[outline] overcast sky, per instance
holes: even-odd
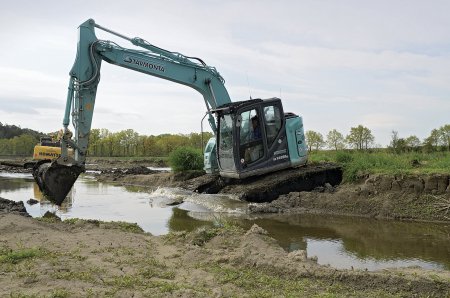
[[[402,137],[416,134],[422,141],[432,130],[450,122],[450,1],[381,1],[319,1],[132,1],[16,1],[3,1],[0,16],[0,122],[47,132],[61,128],[70,70],[75,59],[78,25],[92,17],[98,24],[131,37],[139,36],[162,48],[201,58],[209,65],[216,67],[226,81],[226,86],[233,101],[255,98],[282,97],[284,109],[303,116],[306,130],[315,130],[325,135],[334,128],[346,135],[352,127],[361,124],[371,129],[378,144],[388,145],[393,129]],[[131,128],[141,134],[184,133],[199,131],[205,108],[202,96],[191,88],[111,65],[103,62],[92,127],[116,131]],[[97,38],[118,41],[123,47],[132,47],[129,43],[97,30]]]

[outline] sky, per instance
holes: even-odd
[[[61,129],[70,71],[75,58],[78,26],[91,17],[99,24],[129,37],[140,37],[157,46],[189,56],[199,57],[209,65],[215,67],[225,79],[225,85],[233,101],[260,98],[281,97],[285,110],[303,116],[305,130],[319,131],[324,136],[334,128],[346,136],[351,128],[361,124],[371,129],[377,145],[389,145],[392,130],[398,131],[399,137],[418,136],[422,141],[432,130],[450,122],[450,1],[381,0],[373,1],[348,0],[274,1],[187,1],[125,1],[30,1],[3,1],[0,13],[0,113],[0,122],[47,132]],[[188,87],[103,62],[92,127],[118,131],[131,128],[143,135],[199,132],[201,120],[206,110],[202,95]],[[129,42],[97,30],[97,38],[118,42],[123,47],[134,48]]]

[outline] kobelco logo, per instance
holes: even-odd
[[[129,56],[125,56],[124,58],[124,62],[136,65],[147,68],[153,70],[162,71],[160,72],[165,72],[165,70],[164,66],[156,64],[155,64],[151,62],[140,60],[136,58]]]

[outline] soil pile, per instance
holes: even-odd
[[[101,170],[102,179],[105,181],[109,180],[112,181],[117,181],[117,179],[124,177],[128,175],[147,175],[159,173],[161,172],[159,171],[152,170],[144,166],[135,166],[133,167],[127,168],[123,168],[105,169]]]
[[[18,162],[0,161],[0,172],[5,172],[12,173],[10,172],[17,173],[31,173],[32,170],[30,169],[25,169],[23,163]]]
[[[26,210],[23,201],[17,202],[11,201],[0,197],[0,214],[8,213],[12,213],[20,215],[29,217],[30,216]]]
[[[366,216],[384,218],[407,219],[437,221],[450,221],[450,196],[449,175],[400,176],[374,175],[369,177],[363,182],[355,184],[345,184],[334,187],[329,186],[317,188],[311,192],[294,192],[281,196],[277,200],[264,204],[255,204],[250,206],[251,212],[278,212],[301,213],[306,212]]]

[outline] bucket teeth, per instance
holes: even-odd
[[[68,166],[59,164],[55,162],[47,162],[45,163],[41,163],[36,165],[33,170],[33,176],[40,189],[49,200],[60,206],[65,199],[79,175],[84,170],[80,167],[75,165]]]

